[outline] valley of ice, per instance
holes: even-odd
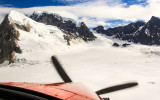
[[[148,46],[137,44],[131,44],[131,46],[125,48],[121,47],[114,47],[111,45],[115,42],[120,44],[127,43],[123,41],[115,40],[100,34],[94,33],[97,38],[95,41],[86,43],[81,40],[71,42],[71,46],[67,46],[63,38],[63,33],[56,27],[36,22],[22,15],[24,19],[19,22],[13,19],[10,20],[23,24],[29,23],[32,27],[30,32],[26,32],[19,29],[20,34],[21,32],[19,44],[22,50],[23,54],[16,54],[15,63],[8,65],[7,61],[0,65],[0,82],[29,82],[52,83],[63,82],[62,80],[56,71],[51,61],[51,56],[56,55],[63,67],[74,82],[80,82],[87,86],[93,90],[96,91],[103,88],[123,83],[135,81],[139,83],[139,85],[133,88],[123,90],[107,94],[101,95],[101,97],[108,97],[112,100],[159,100],[160,86],[160,46]]]

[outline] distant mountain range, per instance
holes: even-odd
[[[16,11],[11,11],[4,19],[2,23],[0,25],[0,63],[3,63],[5,61],[9,61],[9,63],[13,63],[15,61],[16,57],[15,55],[19,54],[23,57],[30,57],[30,55],[33,55],[38,52],[42,53],[45,52],[49,52],[62,50],[68,50],[69,46],[70,45],[80,43],[85,43],[89,41],[92,41],[96,39],[96,37],[92,32],[85,24],[85,23],[74,19],[63,16],[57,13],[51,12],[35,12],[28,17],[23,14]],[[106,35],[115,38],[131,42],[144,44],[147,45],[160,45],[160,18],[156,17],[153,16],[147,23],[140,21],[133,23],[131,23],[125,26],[121,26],[113,28],[104,29],[104,27],[103,26],[99,26],[93,29],[95,31]]]
[[[160,18],[153,16],[152,17],[152,18],[146,23],[142,21],[138,21],[134,23],[130,23],[130,24],[124,26],[120,26],[118,27],[105,29],[103,26],[99,26],[93,29],[95,31],[99,33],[100,33],[104,34],[108,36],[113,36],[111,37],[116,38],[121,40],[125,40],[129,42],[138,43],[146,45],[160,45]]]

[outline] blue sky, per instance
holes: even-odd
[[[25,8],[31,7],[42,6],[63,6],[72,5],[76,4],[83,3],[90,1],[95,1],[93,0],[0,0],[0,5],[3,6],[10,7]],[[147,2],[146,4],[146,0],[122,0],[122,2],[127,4],[127,6],[133,5],[136,4],[145,4],[146,6]]]
[[[78,18],[85,22],[89,27],[94,27],[98,25],[103,25],[107,27],[114,27],[128,24],[128,23],[140,20],[148,21],[152,15],[160,17],[160,0],[0,0],[0,23],[4,17],[4,15],[8,13],[12,10],[16,10],[25,14],[30,14],[34,11],[51,10],[62,10],[70,13],[74,15]]]
[[[127,7],[131,5],[138,4],[140,4],[144,6],[148,5],[147,0],[123,0],[121,1],[127,3]]]
[[[51,0],[0,0],[0,5],[10,7],[25,8],[31,7],[42,6],[57,6],[62,5],[60,6],[64,5],[66,5],[62,2],[55,1],[55,2]]]

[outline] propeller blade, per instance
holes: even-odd
[[[57,71],[61,77],[64,81],[65,82],[72,82],[72,81],[65,71],[62,67],[61,65],[55,56],[52,56],[52,61]]]
[[[100,91],[96,91],[97,94],[99,95],[112,92],[124,89],[132,87],[138,85],[138,83],[136,82],[130,82],[132,83],[127,83],[119,85],[113,86],[99,90]]]

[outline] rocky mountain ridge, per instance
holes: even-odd
[[[111,37],[116,38],[121,40],[125,40],[129,42],[138,43],[146,45],[160,45],[160,18],[153,16],[152,17],[147,23],[146,23],[142,21],[138,21],[134,23],[131,23],[125,26],[121,26],[113,28],[109,28],[105,30],[103,26],[99,26],[93,29],[94,30],[99,33],[100,33],[104,34],[108,36],[113,36]]]
[[[20,28],[26,31],[27,29],[26,27],[18,25],[14,23],[11,23],[8,18],[8,14],[3,21],[0,26],[0,63],[2,63],[6,60],[10,61],[9,62],[9,63],[13,63],[14,62],[15,54],[16,53],[22,53],[22,52],[18,44],[17,45],[19,38],[20,34],[19,31],[17,31],[15,27]]]
[[[84,22],[79,22],[73,19],[60,16],[59,14],[46,12],[37,13],[39,12],[34,12],[31,16],[30,14],[30,18],[38,22],[45,23],[43,24],[56,26],[60,29],[65,33],[66,33],[65,38],[65,39],[69,40],[73,38],[75,39],[77,38],[81,38],[85,41],[90,41],[95,40],[96,37],[93,34],[90,30],[85,24]]]

